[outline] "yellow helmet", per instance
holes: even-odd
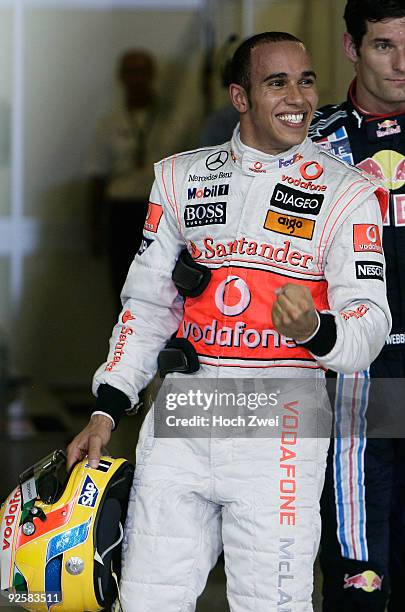
[[[134,468],[128,461],[105,456],[101,458],[98,468],[91,468],[86,459],[76,464],[67,475],[66,470],[66,455],[59,450],[46,457],[20,475],[20,483],[12,492],[0,508],[0,571],[1,589],[9,600],[28,610],[48,612],[51,607],[53,611],[97,611],[112,604],[117,594],[117,585],[120,575],[120,558],[123,529]]]

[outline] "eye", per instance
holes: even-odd
[[[281,79],[279,79],[275,80],[269,81],[269,86],[275,88],[280,88],[284,86],[285,85],[285,81]]]
[[[302,86],[306,87],[310,87],[314,85],[315,84],[315,80],[312,78],[308,78],[300,80],[299,84]]]
[[[376,44],[375,42],[375,47],[377,50],[381,50],[384,51],[390,49],[392,45],[390,43],[386,42],[377,42]]]

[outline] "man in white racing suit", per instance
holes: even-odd
[[[303,43],[287,33],[261,33],[244,42],[234,54],[231,99],[241,118],[230,143],[176,155],[157,163],[142,246],[132,265],[122,292],[123,309],[112,336],[107,360],[93,378],[98,407],[85,428],[67,448],[70,465],[87,453],[91,465],[97,467],[102,445],[107,443],[121,414],[136,404],[139,392],[157,371],[157,356],[173,334],[188,340],[198,354],[199,368],[194,377],[219,379],[249,377],[261,381],[292,378],[294,401],[277,406],[282,426],[281,436],[261,439],[154,437],[152,411],[145,419],[137,449],[137,464],[125,533],[121,595],[124,612],[191,612],[223,547],[231,612],[312,611],[313,564],[320,536],[319,499],[323,483],[329,437],[300,438],[300,423],[304,416],[315,423],[326,411],[325,368],[349,372],[367,367],[379,352],[390,329],[390,315],[386,299],[379,200],[383,203],[386,193],[357,170],[330,156],[305,137],[317,103],[315,75]],[[185,246],[195,261],[211,270],[210,282],[202,294],[182,300],[171,277],[177,261]],[[316,393],[305,394],[310,382]],[[375,248],[370,252],[365,245],[371,240]],[[284,431],[288,423],[295,423],[292,431]]]

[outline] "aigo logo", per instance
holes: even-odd
[[[244,280],[237,276],[229,276],[219,284],[215,292],[215,303],[219,311],[226,316],[238,316],[244,312],[248,307],[251,301],[251,293],[248,286]]]
[[[313,160],[304,163],[300,167],[300,172],[302,177],[306,180],[315,180],[319,178],[323,174],[324,170],[322,166],[317,162]]]

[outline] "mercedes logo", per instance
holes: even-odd
[[[212,154],[207,158],[206,162],[206,166],[208,170],[215,171],[224,165],[228,159],[229,155],[227,151],[222,150]]]

